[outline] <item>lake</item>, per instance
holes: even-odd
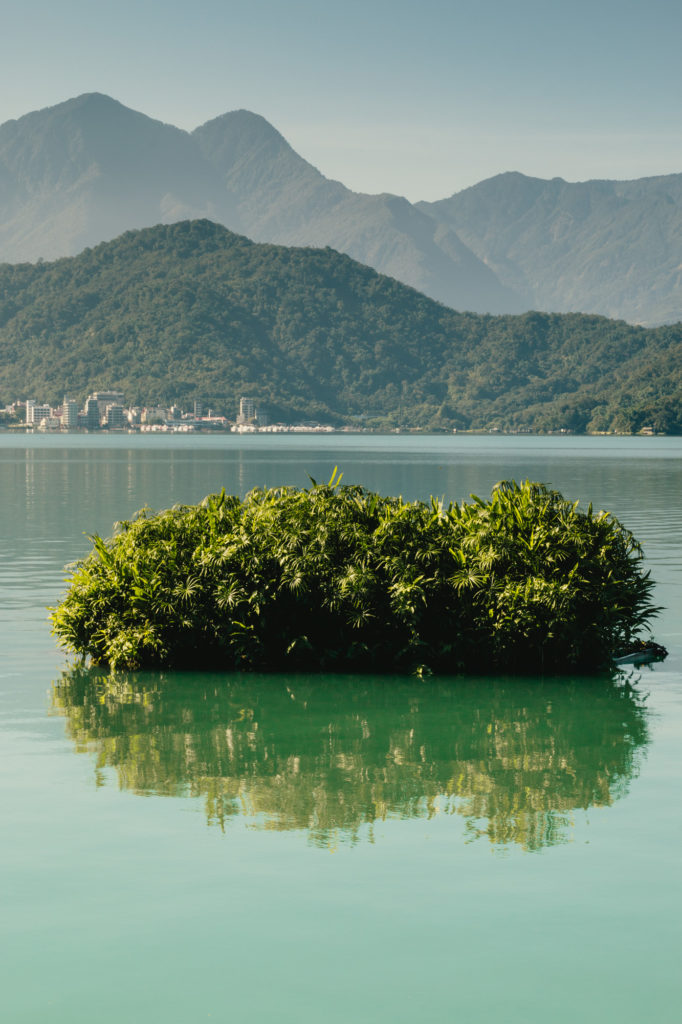
[[[8,1021],[59,1024],[233,1020],[241,1022],[489,1022],[678,1022],[680,1010],[682,795],[682,439],[470,436],[15,436],[0,434],[0,751],[3,1017]],[[616,514],[642,543],[663,610],[652,630],[671,655],[653,668],[588,678],[430,678],[106,672],[77,666],[56,648],[46,614],[64,591],[64,565],[88,552],[87,533],[111,534],[113,523],[146,504],[159,509],[221,489],[242,495],[255,486],[327,480],[337,464],[348,482],[410,498],[487,496],[498,479],[535,479]]]

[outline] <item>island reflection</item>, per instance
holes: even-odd
[[[277,830],[306,829],[313,843],[324,846],[373,838],[373,825],[388,818],[429,818],[441,813],[465,816],[467,838],[486,837],[497,847],[515,844],[533,852],[571,839],[573,810],[608,805],[625,795],[648,742],[647,715],[642,698],[632,686],[607,679],[430,679],[424,682],[402,677],[353,677],[111,673],[77,667],[63,673],[53,687],[52,710],[67,718],[67,730],[78,751],[96,752],[98,782],[105,784],[105,768],[115,769],[120,787],[140,794],[203,797],[209,823],[224,827],[240,814],[254,827]]]

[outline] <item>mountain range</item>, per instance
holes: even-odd
[[[129,403],[186,405],[196,398],[233,417],[241,396],[251,396],[274,420],[316,420],[379,428],[634,431],[644,428],[673,433],[682,433],[682,324],[648,329],[596,316],[534,312],[499,316],[457,312],[331,248],[294,248],[254,242],[204,218],[130,232],[76,255],[51,262],[0,265],[0,405],[31,396],[55,405],[65,393],[82,400],[92,390],[122,389]]]
[[[94,92],[0,125],[0,260],[14,263],[72,255],[130,229],[205,217],[257,241],[299,246],[329,246],[456,309],[488,313],[516,313],[528,310],[595,312],[645,325],[682,320],[682,174],[627,182],[597,181],[571,184],[559,179],[545,181],[514,173],[503,174],[437,202],[412,204],[400,196],[358,194],[327,178],[294,151],[276,129],[259,115],[242,110],[224,114],[189,133],[131,110],[110,98]]]

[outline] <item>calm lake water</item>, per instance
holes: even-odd
[[[451,437],[9,437],[0,434],[0,765],[2,933],[0,1006],[7,1022],[118,1022],[404,1022],[676,1022],[680,1019],[682,912],[682,439]],[[71,665],[50,636],[46,609],[63,593],[63,566],[88,551],[87,533],[103,533],[144,504],[157,508],[196,500],[222,487],[242,495],[253,486],[326,480],[337,463],[348,481],[411,498],[485,496],[500,478],[537,479],[617,515],[643,543],[663,610],[653,633],[671,652],[665,663],[624,676],[560,679],[261,676],[174,673],[109,675]]]

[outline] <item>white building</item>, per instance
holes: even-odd
[[[55,431],[60,429],[61,425],[61,419],[55,416],[51,415],[43,418],[37,423],[37,429],[44,432],[49,431]]]
[[[52,414],[52,410],[49,405],[39,404],[32,400],[27,400],[26,405],[26,424],[38,425],[43,418],[50,418]]]
[[[61,424],[64,429],[72,429],[78,427],[78,406],[76,402],[65,397],[62,405]]]
[[[258,418],[258,413],[255,400],[247,397],[240,398],[239,412],[236,423],[239,425],[253,424]]]

